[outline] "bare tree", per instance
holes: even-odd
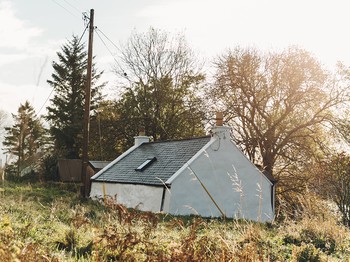
[[[313,182],[314,182],[315,190],[322,196],[333,201],[337,206],[342,216],[342,221],[346,226],[350,226],[350,157],[345,152],[341,153],[335,154],[320,163],[315,170],[314,169],[315,174]]]
[[[348,103],[346,104],[336,108],[336,114],[334,118],[333,123],[335,133],[337,136],[341,141],[341,143],[344,143],[348,146],[346,147],[350,146],[350,104]],[[350,86],[350,67],[347,66],[342,63],[338,62],[337,67],[338,70],[337,73],[338,78],[344,86],[346,88]]]
[[[184,37],[180,35],[172,37],[167,33],[162,31],[151,28],[147,33],[133,33],[121,51],[120,63],[116,67],[116,72],[124,81],[124,88],[119,101],[119,111],[127,122],[126,125],[131,122],[139,126],[144,126],[147,134],[152,135],[155,140],[160,140],[192,136],[196,134],[203,133],[203,120],[204,116],[202,102],[199,96],[199,90],[204,86],[204,75],[198,70],[198,63],[192,51],[187,45]]]
[[[280,180],[280,190],[295,190],[300,186],[305,185],[305,179],[301,165],[306,166],[311,157],[321,151],[324,140],[324,128],[333,118],[332,109],[345,101],[345,90],[335,84],[328,73],[324,70],[314,57],[304,50],[296,48],[291,48],[279,53],[271,53],[263,54],[255,49],[244,49],[238,48],[233,51],[228,51],[217,59],[215,64],[217,69],[215,77],[216,81],[211,90],[211,99],[226,112],[226,119],[234,128],[234,138],[253,162],[261,164],[266,172]]]

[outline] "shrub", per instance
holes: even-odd
[[[293,260],[299,262],[317,262],[321,261],[321,259],[320,252],[311,244],[306,244],[299,247],[297,245],[293,250]]]
[[[41,159],[40,166],[39,168],[41,177],[46,181],[59,181],[59,176],[57,168],[57,158],[56,156],[51,154],[47,154]]]

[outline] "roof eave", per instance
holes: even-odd
[[[144,183],[136,182],[132,183],[134,182],[117,181],[103,180],[104,181],[100,180],[94,180],[94,182],[104,183],[115,184],[122,184],[127,185],[125,184],[134,185],[143,185],[147,186],[162,187],[168,187],[168,186],[164,184],[154,183]]]

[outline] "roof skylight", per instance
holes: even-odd
[[[150,158],[146,160],[139,166],[134,170],[138,171],[142,171],[144,170],[149,166],[155,161],[156,161],[156,157],[152,157],[154,158]]]

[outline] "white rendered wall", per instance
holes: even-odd
[[[208,217],[216,217],[222,215],[201,185],[194,174],[195,173],[206,188],[223,213],[228,217],[241,218],[264,222],[273,220],[273,208],[271,202],[271,197],[272,183],[264,176],[257,169],[241,152],[231,141],[230,141],[229,133],[220,137],[214,137],[215,141],[199,156],[184,170],[171,182],[171,196],[169,200],[168,209],[169,213],[182,215],[197,214]]]
[[[104,183],[105,191],[107,196],[111,196],[113,199],[116,195],[116,202],[130,208],[135,208],[144,211],[160,212],[163,191],[163,187],[158,187],[142,185],[126,184],[108,183]],[[103,183],[99,182],[92,182],[91,189],[90,197],[95,198],[99,198],[103,197]]]

